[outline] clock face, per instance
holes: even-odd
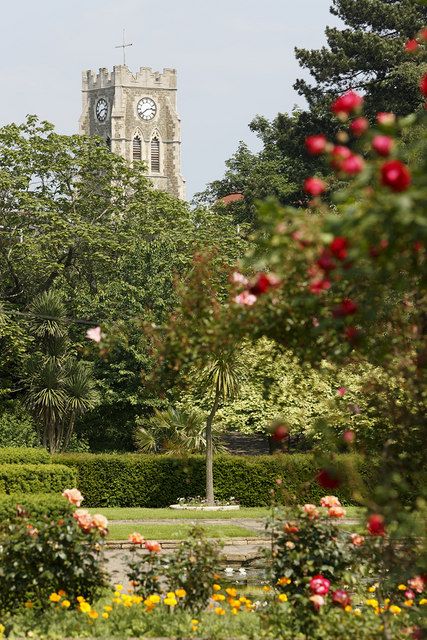
[[[99,122],[105,122],[108,112],[108,105],[105,99],[102,98],[97,101],[95,112],[96,112],[96,116]]]
[[[157,112],[157,107],[155,102],[150,98],[146,97],[141,99],[138,103],[137,108],[137,112],[139,116],[142,120],[148,121],[154,118]]]

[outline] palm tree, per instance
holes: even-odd
[[[239,390],[239,379],[240,369],[237,359],[237,355],[236,351],[226,351],[215,357],[205,368],[202,379],[213,400],[206,422],[205,436],[206,440],[206,500],[208,505],[214,505],[213,460],[213,425],[216,414],[221,402],[234,399],[237,395]]]
[[[161,452],[176,455],[191,453],[204,453],[206,449],[205,426],[205,420],[201,412],[190,409],[177,409],[171,407],[164,411],[156,410],[154,415],[147,420],[140,420],[135,433],[135,444],[139,450],[146,453]],[[214,449],[219,451],[222,447],[214,435]]]
[[[87,364],[77,360],[71,350],[71,344],[68,338],[64,318],[65,311],[58,293],[51,290],[39,295],[30,308],[33,315],[32,332],[38,344],[29,360],[27,372],[24,382],[27,389],[26,404],[33,414],[40,426],[42,444],[52,453],[65,449],[68,445],[74,429],[76,418],[96,405],[98,397],[91,372]]]

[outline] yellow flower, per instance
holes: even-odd
[[[355,608],[353,612],[355,614],[353,615],[360,616],[361,614],[361,610],[359,608]]]
[[[104,608],[105,611],[110,612],[112,611],[112,607],[109,605],[105,605]]]
[[[192,625],[194,626],[199,624],[199,620],[196,619],[192,619],[191,622]]]
[[[218,591],[221,590],[221,586],[218,584],[213,584],[213,589],[214,591]]]
[[[399,589],[397,590],[403,590],[401,591],[407,590],[408,587],[407,586],[403,584],[399,584],[397,588]]]
[[[215,614],[220,615],[225,615],[226,611],[221,607],[216,607],[214,611],[215,611]]]
[[[263,586],[263,591],[265,592],[269,592],[270,590],[270,586],[266,585]]]
[[[224,601],[225,599],[225,595],[217,593],[215,594],[213,594],[212,599],[215,601]]]
[[[378,601],[375,599],[367,599],[365,602],[365,604],[374,608],[377,608],[378,606]]]
[[[372,593],[375,592],[377,587],[375,586],[377,585],[373,585],[368,588],[368,592]]]
[[[88,612],[89,617],[93,619],[97,619],[99,615],[97,611],[92,610]]]
[[[117,591],[121,591],[123,590],[123,586],[122,584],[119,584],[115,585],[116,592]]]
[[[24,606],[29,609],[33,608],[34,606],[33,602],[29,601],[27,601]]]
[[[186,591],[182,588],[180,588],[175,591],[176,596],[180,598],[184,598],[186,595]]]
[[[231,613],[234,615],[237,615],[239,611],[239,609],[234,607],[231,609]]]
[[[107,612],[103,612],[105,613],[102,613],[102,617],[103,619],[107,619],[109,618],[109,614]]]
[[[0,625],[0,636],[2,636],[5,630],[5,628],[1,623]]]
[[[282,577],[278,579],[277,584],[281,586],[283,586],[287,585],[291,583],[291,579],[287,577]]]
[[[113,597],[113,602],[116,604],[120,604],[121,602],[120,598],[115,597],[114,599]]]
[[[288,598],[286,594],[282,593],[278,595],[278,600],[281,602],[287,602],[288,600]]]
[[[85,601],[85,598],[82,596],[78,596],[77,599],[78,602],[81,603]]]
[[[71,605],[70,601],[68,600],[64,600],[61,604],[61,606],[65,608],[69,608]]]
[[[237,595],[237,590],[234,588],[228,588],[227,587],[226,592],[230,597],[235,598]]]
[[[158,604],[160,601],[161,600],[160,595],[156,594],[151,594],[153,595],[149,595],[147,599],[148,600],[153,604]]]
[[[404,601],[404,605],[407,607],[409,607],[413,606],[414,602],[413,600],[409,599],[408,599]]]
[[[394,614],[399,614],[401,612],[401,608],[396,605],[391,605],[389,608],[390,613]]]
[[[121,596],[122,595],[120,591],[116,590],[115,592],[114,590],[114,596],[117,598]]]
[[[231,598],[228,600],[230,607],[235,608],[240,608],[241,604],[240,600],[235,599]]]
[[[91,611],[91,607],[89,603],[85,602],[80,602],[79,608],[81,612],[85,613],[89,613]]]
[[[427,598],[422,598],[421,600],[420,598],[419,605],[426,605],[427,603]]]
[[[61,596],[58,594],[54,592],[49,597],[49,599],[50,601],[55,603],[60,601],[61,600]]]
[[[350,605],[346,605],[344,610],[347,612],[351,612],[352,610],[352,606]]]
[[[198,631],[198,627],[194,625],[191,626],[191,630],[192,632],[196,632]]]
[[[173,607],[177,605],[178,603],[175,597],[169,597],[169,595],[164,599],[164,603],[165,605]]]

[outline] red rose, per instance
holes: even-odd
[[[372,147],[379,155],[384,156],[388,156],[393,148],[394,144],[393,140],[390,136],[382,135],[378,135],[373,138],[372,143]]]
[[[329,246],[330,250],[335,257],[340,260],[344,260],[348,255],[348,251],[347,251],[349,243],[347,238],[339,236],[336,236]]]
[[[422,94],[427,97],[427,72],[422,78],[420,82],[420,89]]]
[[[347,326],[344,332],[345,339],[347,340],[351,343],[356,342],[359,336],[359,331],[356,327],[352,326]]]
[[[359,108],[360,108],[363,102],[363,98],[356,93],[354,91],[350,90],[335,100],[331,105],[331,109],[334,114],[345,114],[347,115]]]
[[[345,146],[341,145],[335,145],[331,152],[331,159],[330,163],[332,167],[336,169],[340,169],[343,161],[351,156],[352,154],[349,148]]]
[[[324,249],[321,254],[318,260],[317,261],[317,265],[323,270],[327,272],[332,270],[336,268],[336,264],[333,259],[332,261],[332,256],[331,252],[327,249]]]
[[[328,593],[330,585],[330,581],[319,574],[311,578],[309,585],[310,589],[314,594],[319,595],[325,595]]]
[[[426,27],[422,29],[421,30],[419,34],[419,37],[423,40],[427,42],[427,27]]]
[[[323,134],[308,136],[305,141],[306,151],[311,155],[318,155],[322,154],[325,150],[327,142],[327,139]]]
[[[354,432],[351,430],[345,430],[343,434],[343,441],[347,444],[351,444],[354,442],[355,438],[356,437]]]
[[[329,280],[325,279],[322,279],[318,280],[314,280],[310,283],[309,288],[310,292],[317,295],[324,291],[329,290],[331,286],[331,282]]]
[[[277,425],[274,429],[272,435],[272,439],[278,442],[280,442],[287,438],[289,435],[289,430],[287,426],[283,425]]]
[[[345,590],[341,589],[337,589],[336,591],[332,592],[332,601],[337,604],[339,604],[343,609],[351,603],[351,599],[349,595]]]
[[[349,175],[355,175],[359,173],[363,170],[364,166],[364,162],[361,156],[352,154],[347,158],[342,161],[340,168],[343,172]]]
[[[304,191],[309,194],[313,196],[318,196],[325,192],[326,188],[326,183],[322,180],[318,178],[314,177],[309,177],[304,182]]]
[[[391,160],[384,163],[381,168],[381,181],[384,186],[389,186],[393,192],[401,192],[407,190],[411,183],[411,175],[406,165],[398,160]]]
[[[316,480],[318,484],[322,487],[326,489],[335,489],[340,485],[340,481],[338,477],[334,474],[325,469],[321,469],[316,475]]]
[[[416,39],[409,39],[405,44],[405,51],[407,52],[411,52],[415,51],[418,47],[418,43]]]
[[[335,318],[343,317],[354,314],[358,311],[358,306],[355,302],[350,299],[346,298],[334,309],[332,313]]]
[[[249,288],[249,292],[253,295],[258,296],[266,292],[272,288],[278,287],[281,283],[280,279],[275,276],[271,274],[260,273],[257,278],[254,284]]]
[[[353,120],[349,126],[350,131],[355,137],[359,137],[367,131],[369,127],[369,121],[364,117],[359,117]]]
[[[370,534],[374,536],[385,536],[385,524],[384,517],[379,514],[371,514],[368,519],[367,528]]]

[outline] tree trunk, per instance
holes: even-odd
[[[206,500],[208,505],[213,505],[214,503],[213,469],[213,450],[212,427],[215,415],[218,409],[220,397],[220,392],[217,384],[213,405],[206,421]]]

